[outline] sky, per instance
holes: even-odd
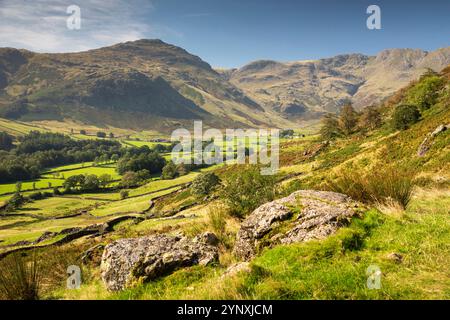
[[[384,49],[393,48],[418,48],[430,51],[450,45],[450,0],[429,0],[425,1],[407,0],[314,0],[310,1],[292,0],[77,0],[0,0],[0,47],[23,48],[39,52],[66,52],[81,51],[143,38],[158,39],[182,47],[191,53],[199,56],[213,66],[227,68],[240,67],[252,61],[263,59],[286,61],[317,59],[347,53],[360,53],[373,55]],[[378,5],[381,12],[381,29],[369,30],[365,22],[370,15],[366,11],[369,5]],[[80,8],[80,28],[68,29],[67,20],[74,12],[67,13],[67,8],[73,4]]]

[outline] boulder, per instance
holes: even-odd
[[[278,244],[287,244],[306,241],[313,239],[323,239],[334,233],[339,228],[346,225],[357,212],[357,203],[351,200],[348,196],[333,192],[306,190],[300,190],[284,198],[262,205],[250,214],[243,222],[237,236],[237,240],[234,249],[234,254],[244,260],[250,260],[263,247]]]
[[[427,135],[419,147],[417,152],[417,156],[422,157],[426,154],[431,147],[434,141],[434,138],[443,132],[450,128],[450,124],[446,124],[448,125],[441,125],[436,128],[433,132],[427,134]]]
[[[192,239],[180,235],[174,236],[170,236],[162,234],[139,238],[127,239],[120,239],[106,246],[102,256],[101,267],[102,279],[109,291],[117,291],[133,285],[136,281],[141,281],[145,282],[170,273],[180,268],[196,265],[207,265],[218,261],[218,249],[212,245],[217,237],[211,233],[205,233]]]

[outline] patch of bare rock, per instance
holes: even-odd
[[[139,281],[145,282],[170,273],[180,268],[196,265],[208,265],[218,261],[217,237],[212,233],[206,232],[192,239],[186,237],[181,235],[177,236],[171,236],[162,234],[139,238],[125,239],[118,240],[106,246],[103,253],[101,265],[102,279],[108,290],[113,291],[122,290],[130,286]]]
[[[278,244],[288,244],[307,241],[314,239],[323,239],[334,233],[340,228],[348,224],[352,217],[356,215],[358,204],[346,195],[333,192],[306,190],[300,190],[284,198],[260,206],[244,220],[238,233],[234,251],[236,256],[247,261],[254,257],[261,248]]]

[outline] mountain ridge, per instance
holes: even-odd
[[[430,67],[438,72],[450,63],[450,47],[430,52],[419,49],[387,49],[374,56],[356,53],[339,55],[325,59],[284,62],[269,60],[258,60],[236,69],[213,69],[209,63],[181,48],[156,39],[143,39],[75,53],[35,53],[24,49],[0,48],[0,117],[28,121],[72,119],[88,123],[98,123],[123,127],[153,128],[162,131],[169,131],[181,125],[188,125],[194,119],[203,120],[207,126],[220,127],[294,127],[301,121],[317,119],[326,112],[337,112],[344,103],[351,101],[358,108],[382,101]]]

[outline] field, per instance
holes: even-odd
[[[80,164],[82,163],[52,168],[43,174],[40,179],[22,182],[21,190],[25,192],[39,190],[47,190],[51,191],[52,188],[57,187],[61,187],[63,184],[65,179],[73,175],[88,174],[94,174],[98,176],[105,174],[109,174],[114,181],[120,179],[120,175],[116,172],[114,164],[100,165],[95,166],[91,163]],[[0,199],[4,196],[12,194],[16,191],[16,183],[11,183],[9,184],[0,184]]]

